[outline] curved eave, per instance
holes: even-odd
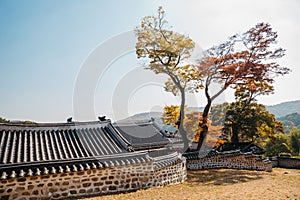
[[[139,164],[147,162],[153,162],[152,158],[148,156],[147,152],[132,152],[128,153],[125,153],[114,155],[86,158],[82,159],[64,160],[66,161],[61,160],[46,162],[35,162],[28,164],[29,163],[12,164],[0,165],[0,179],[16,178],[20,177],[35,176],[47,175],[51,174],[66,173],[75,172],[93,169],[102,168],[123,166],[130,165]]]

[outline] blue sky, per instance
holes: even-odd
[[[114,39],[119,36],[124,37],[126,31],[132,31],[139,23],[143,16],[155,14],[158,6],[162,5],[167,13],[167,18],[176,31],[189,35],[203,49],[223,41],[229,36],[237,32],[243,32],[258,23],[264,21],[269,22],[279,35],[279,45],[287,49],[287,55],[279,62],[285,66],[290,67],[293,71],[290,75],[277,79],[275,86],[275,95],[259,98],[261,103],[274,104],[290,100],[300,99],[300,95],[296,88],[299,82],[300,71],[297,67],[300,25],[299,1],[295,0],[260,1],[256,0],[248,1],[229,0],[225,1],[179,1],[143,1],[139,0],[117,1],[86,1],[66,0],[42,1],[0,0],[0,81],[1,85],[0,116],[10,119],[31,120],[42,122],[64,121],[67,117],[75,115],[75,120],[94,120],[97,115],[107,115],[115,120],[135,113],[161,109],[164,105],[178,103],[178,99],[163,91],[162,84],[165,77],[156,77],[150,72],[140,72],[141,62],[136,59],[133,49],[113,59],[108,66],[98,66],[106,69],[104,73],[97,76],[97,81],[92,96],[91,114],[87,114],[84,108],[74,106],[77,83],[83,68],[96,50],[102,47],[105,42],[112,41],[106,53],[113,53],[121,48],[121,44]],[[188,103],[192,106],[200,106],[204,104],[204,99],[201,93],[197,95],[191,95]],[[228,92],[219,98],[219,102],[232,100],[232,95]],[[83,93],[80,103],[85,104]],[[103,55],[96,55],[101,62]],[[132,81],[140,78],[141,82]],[[125,93],[125,89],[133,88]]]

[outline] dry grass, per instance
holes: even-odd
[[[110,195],[86,199],[89,200],[116,200],[120,199],[133,200],[142,200],[147,199],[159,200],[157,199],[166,200],[170,199],[175,200],[185,200],[208,199],[258,199],[262,200],[269,199],[300,199],[300,170],[275,168],[272,173],[255,171],[237,170],[228,169],[188,171],[188,180],[184,183],[157,188],[153,188],[129,193]]]

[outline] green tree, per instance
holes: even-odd
[[[186,103],[186,99],[185,95],[186,91],[193,92],[197,91],[201,85],[201,74],[199,74],[196,66],[186,63],[190,57],[195,45],[193,41],[187,36],[176,32],[172,30],[165,18],[165,11],[159,6],[158,12],[158,16],[147,16],[143,18],[140,25],[135,29],[136,37],[137,35],[136,51],[137,57],[146,59],[147,64],[146,68],[157,74],[167,74],[168,79],[165,85],[165,90],[181,97],[180,113],[179,118],[179,131],[184,142],[184,148],[187,149],[188,145],[187,134],[183,126],[184,118],[185,117],[184,108]]]
[[[0,123],[6,123],[10,121],[4,118],[0,117]]]
[[[271,139],[267,139],[264,147],[265,151],[265,155],[268,157],[273,156],[277,156],[281,154],[282,153],[290,153],[290,151],[287,146],[287,144],[288,140],[287,135],[283,134],[277,134]]]
[[[288,141],[290,149],[291,152],[293,156],[300,156],[300,130],[298,128],[294,128],[292,129],[291,129],[289,134],[288,137]]]
[[[288,134],[289,133],[291,129],[296,127],[292,121],[284,120],[283,121],[280,119],[279,119],[282,123],[286,134],[287,133]]]
[[[289,134],[276,134],[274,138],[268,139],[266,141],[265,148],[266,152],[265,155],[268,156],[278,156],[283,153],[288,154],[294,156],[300,156],[300,131],[298,128],[295,128],[291,129]]]
[[[224,124],[225,117],[228,104],[229,103],[224,103],[220,104],[217,105],[213,106],[212,107],[210,113],[211,125],[216,126],[223,126]]]
[[[258,143],[262,143],[265,139],[274,137],[274,135],[280,133],[284,133],[282,123],[276,120],[275,115],[269,113],[265,106],[261,104],[252,103],[245,105],[245,101],[238,101],[232,103],[227,106],[227,112],[226,112],[224,128],[223,129],[225,133],[231,137],[231,142],[237,142],[244,141],[242,142],[250,141]]]

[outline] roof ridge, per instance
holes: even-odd
[[[106,124],[111,123],[111,121],[112,120],[108,119],[104,121],[81,121],[67,122],[63,122],[45,123],[33,123],[29,124],[19,123],[0,123],[0,128],[3,127],[12,127],[25,128],[46,127],[52,128],[53,127],[69,127],[81,125],[89,125]]]

